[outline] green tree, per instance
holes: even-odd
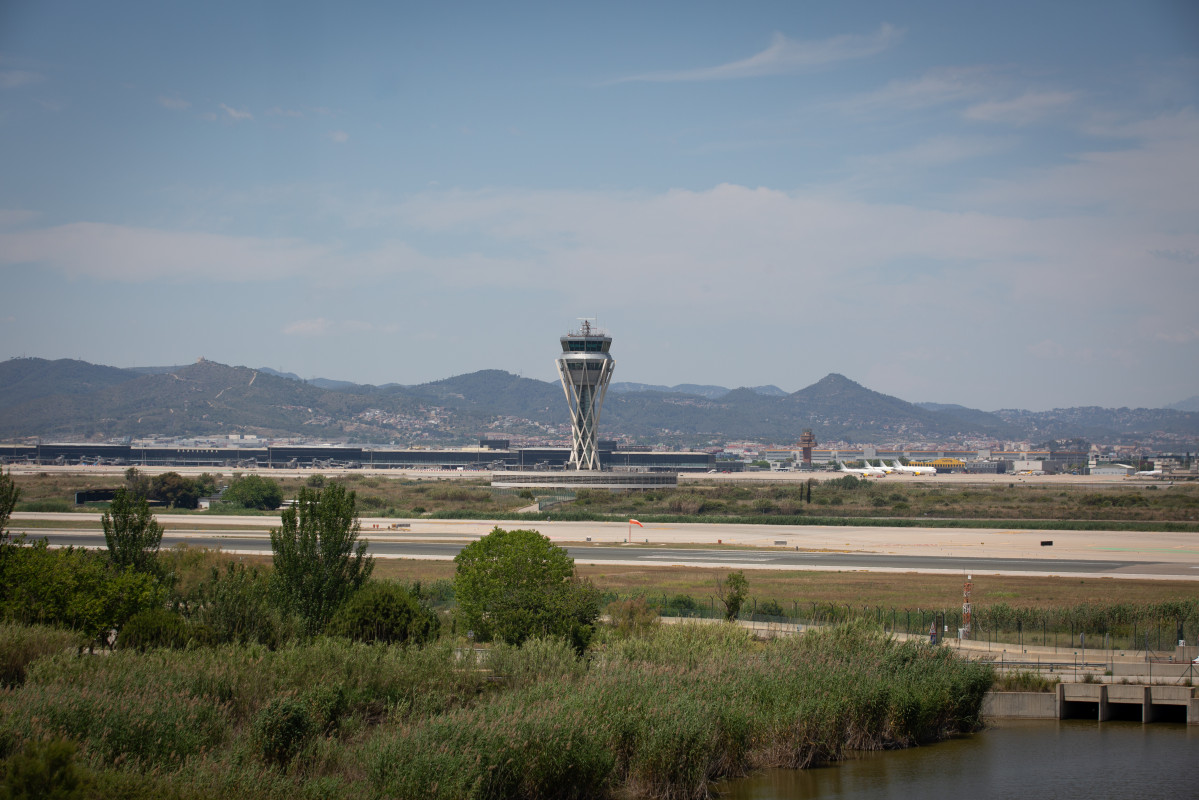
[[[517,645],[531,637],[561,636],[570,639],[577,649],[585,648],[599,614],[599,592],[588,582],[581,581],[575,576],[573,558],[535,530],[504,530],[497,527],[490,534],[464,548],[456,557],[455,594],[462,621],[480,641],[497,640]]]
[[[211,474],[206,472],[201,474],[194,480],[198,496],[203,497],[215,494],[217,490],[217,483],[216,478]]]
[[[103,553],[70,548],[50,550],[44,538],[29,546],[15,547],[8,560],[0,612],[5,617],[26,624],[41,624],[67,627],[83,632],[88,640],[105,644],[109,631],[121,628],[130,617],[143,610],[163,607],[167,592],[154,575],[129,568],[116,567]]]
[[[725,607],[725,618],[729,621],[735,621],[748,594],[748,581],[742,571],[735,571],[730,573],[723,579],[716,579],[716,591],[717,595]]]
[[[11,477],[11,473],[0,472],[0,534],[7,536],[6,526],[20,494],[19,489]]]
[[[182,476],[176,472],[171,471],[155,476],[150,482],[149,498],[167,503],[170,507],[192,509],[197,508],[200,495],[199,489],[196,482]]]
[[[7,474],[0,472],[0,587],[2,587],[3,581],[4,559],[10,546],[9,535],[6,526],[20,494],[19,489],[12,480],[11,473]],[[0,588],[0,595],[4,589]]]
[[[276,579],[283,597],[305,621],[306,629],[310,635],[320,632],[345,600],[368,579],[373,567],[373,559],[366,556],[367,543],[358,541],[360,526],[355,510],[356,494],[335,483],[321,490],[301,489],[296,505],[283,510],[281,528],[270,530]]]
[[[118,488],[108,510],[103,513],[102,520],[106,543],[112,563],[119,567],[131,567],[142,572],[155,572],[157,555],[162,536],[163,529],[155,520],[144,497],[137,497],[125,488]]]
[[[138,497],[148,497],[151,489],[151,482],[149,478],[135,467],[128,467],[124,473],[126,480],[126,487],[131,494]]]
[[[222,501],[238,507],[251,509],[272,510],[278,508],[282,504],[283,496],[280,486],[273,480],[256,475],[246,475],[234,479],[222,496]]]

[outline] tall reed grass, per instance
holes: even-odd
[[[737,626],[671,625],[639,637],[613,638],[580,659],[564,641],[531,640],[521,647],[495,647],[483,664],[445,640],[422,649],[361,645],[330,639],[273,651],[253,644],[186,651],[118,652],[101,658],[55,655],[31,663],[24,686],[0,695],[0,737],[14,747],[42,737],[63,736],[79,744],[78,757],[110,792],[134,797],[235,795],[252,798],[342,797],[517,798],[632,796],[699,798],[709,796],[714,781],[761,767],[805,767],[840,759],[848,749],[898,747],[929,741],[977,726],[982,696],[992,681],[989,666],[958,661],[948,650],[895,641],[863,625],[761,644]],[[280,708],[295,732],[280,751],[264,738]]]
[[[958,661],[948,650],[895,641],[862,625],[759,645],[733,626],[670,626],[645,638],[613,643],[607,652],[596,654],[590,669],[580,676],[551,676],[499,695],[473,707],[426,719],[414,719],[373,739],[364,754],[373,790],[385,795],[435,797],[583,797],[618,791],[664,798],[706,798],[715,780],[762,767],[807,767],[838,759],[848,750],[910,746],[978,727],[982,696],[992,681],[989,666]]]

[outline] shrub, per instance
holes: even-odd
[[[142,652],[152,648],[183,648],[197,638],[207,644],[212,643],[213,635],[210,629],[200,628],[194,635],[191,627],[183,617],[177,613],[160,608],[142,611],[134,615],[121,627],[116,644],[117,649],[134,649]]]
[[[643,635],[660,624],[660,617],[657,611],[649,607],[644,596],[611,603],[607,609],[611,624],[622,636]]]
[[[82,644],[78,633],[48,627],[5,624],[0,626],[0,688],[15,687],[24,683],[27,667],[39,658],[77,648]]]
[[[329,626],[329,633],[367,643],[383,643],[388,644],[423,643],[437,637],[440,629],[440,622],[436,615],[422,603],[416,594],[402,585],[392,582],[372,581],[350,597],[334,617]]]
[[[5,581],[0,597],[4,616],[17,622],[63,626],[79,631],[89,640],[99,640],[112,629],[118,629],[138,611],[162,606],[167,593],[154,576],[129,569],[117,569],[110,564],[107,556],[102,552],[68,549],[50,550],[43,539],[33,545],[13,547],[5,559]]]
[[[209,628],[218,642],[241,644],[259,644],[275,649],[297,637],[301,628],[298,619],[273,601],[270,574],[256,567],[227,561],[223,570],[212,566],[208,579],[202,582],[187,596],[186,604],[192,608],[191,615],[193,622]]]
[[[782,617],[787,616],[785,611],[779,603],[773,599],[769,599],[757,605],[756,613],[759,615],[774,617]]]
[[[74,506],[70,501],[59,499],[44,499],[17,503],[16,509],[25,512],[42,512],[40,513],[53,512],[57,513],[64,512],[71,512],[75,510]]]
[[[300,750],[315,730],[307,705],[293,696],[274,699],[259,712],[254,721],[254,733],[260,754],[269,763],[285,767]]]
[[[0,796],[3,800],[45,798],[53,800],[67,800],[86,797],[91,784],[88,774],[74,763],[75,744],[60,738],[43,741],[30,741],[22,752],[7,760],[3,766]]]
[[[283,496],[282,491],[278,483],[268,478],[256,475],[248,475],[235,478],[221,497],[222,502],[239,507],[266,510],[277,509],[282,504]]]

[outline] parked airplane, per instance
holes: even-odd
[[[887,474],[878,469],[868,466],[862,469],[854,469],[846,467],[843,463],[838,461],[839,472],[856,475],[862,477],[881,477]]]
[[[869,459],[865,461],[866,468],[871,469],[876,469],[880,470],[885,474],[890,474],[895,471],[893,468],[886,464],[886,462],[880,459],[878,467],[875,467]]]
[[[1155,469],[1153,470],[1138,471],[1133,474],[1133,477],[1162,477],[1162,469]]]
[[[897,461],[893,463],[893,468],[897,471],[904,474],[921,475],[936,475],[937,471],[935,467],[924,467],[903,465]]]

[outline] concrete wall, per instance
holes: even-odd
[[[1150,678],[1154,680],[1161,680],[1191,678],[1199,681],[1199,665],[1193,665],[1189,663],[1167,662],[1124,662],[1116,661],[1111,665],[1113,677],[1120,678],[1124,677],[1141,679]]]
[[[988,692],[984,697],[982,711],[984,718],[999,719],[1043,719],[1086,718],[1105,721],[1118,714],[1127,719],[1130,711],[1143,722],[1149,723],[1162,719],[1169,707],[1186,707],[1186,723],[1199,726],[1199,697],[1195,697],[1196,690],[1186,686],[1156,686],[1129,684],[1067,684],[1058,684],[1057,691],[1050,693],[1026,692]]]
[[[1056,693],[1034,692],[988,692],[984,697],[982,711],[984,717],[1002,719],[1059,719],[1058,697]]]

